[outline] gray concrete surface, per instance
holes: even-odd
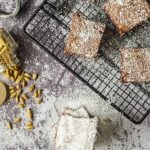
[[[30,1],[28,0],[22,9],[17,17],[5,20],[0,18],[0,27],[4,27],[10,31],[19,45],[19,48],[17,52],[18,57],[22,64],[22,68],[30,72],[34,71],[38,72],[40,76],[36,83],[38,87],[44,89],[44,102],[38,107],[33,101],[26,106],[33,109],[35,116],[34,118],[35,128],[32,132],[27,132],[24,128],[25,119],[24,115],[25,111],[18,111],[12,101],[7,101],[0,109],[0,150],[54,150],[54,143],[53,126],[58,120],[65,107],[76,108],[82,106],[86,107],[90,114],[94,116],[98,116],[100,119],[99,132],[98,141],[97,139],[95,150],[150,150],[150,143],[149,145],[150,138],[150,116],[147,117],[142,124],[138,125],[133,124],[110,106],[96,94],[92,91],[85,85],[55,61],[52,57],[48,55],[40,48],[36,44],[32,43],[30,39],[26,36],[24,34],[22,30],[23,25],[32,13],[38,6],[43,0],[36,0]],[[7,119],[11,120],[17,114],[24,118],[22,124],[15,126],[13,130],[11,131],[6,128],[5,124]],[[6,7],[9,10],[13,4],[8,0],[4,2],[8,3]],[[4,0],[0,0],[0,7],[2,7]],[[107,121],[106,118],[109,118],[113,121]],[[147,37],[148,42],[149,41],[149,37]],[[147,34],[150,32],[147,30]]]

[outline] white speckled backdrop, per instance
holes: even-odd
[[[150,150],[150,143],[149,145],[150,138],[150,119],[149,115],[141,125],[135,125],[121,115],[115,110],[110,106],[96,94],[87,87],[80,81],[69,72],[65,70],[62,66],[57,63],[52,57],[47,55],[46,53],[33,43],[31,41],[28,37],[23,34],[22,27],[28,18],[32,13],[40,4],[43,0],[26,0],[27,3],[23,6],[18,16],[14,18],[10,19],[0,19],[0,27],[4,27],[10,31],[19,45],[19,50],[18,48],[17,54],[21,62],[24,69],[28,71],[37,71],[40,75],[40,76],[37,82],[37,86],[44,89],[44,101],[40,106],[35,105],[33,101],[27,106],[33,108],[34,114],[35,129],[31,132],[27,132],[24,128],[24,124],[25,120],[23,120],[22,125],[19,125],[11,131],[6,128],[5,124],[7,119],[11,119],[17,114],[24,115],[24,111],[19,112],[16,108],[14,103],[8,100],[0,109],[0,150],[54,150],[53,140],[54,140],[52,127],[56,123],[64,109],[66,107],[76,108],[81,106],[85,106],[91,115],[97,116],[100,118],[99,133],[99,137],[96,143],[95,150]],[[0,8],[3,8],[3,2],[5,2],[6,6],[5,8],[9,11],[13,5],[13,0],[0,0]],[[112,122],[103,121],[107,118],[111,118]],[[147,30],[148,34],[150,30]]]

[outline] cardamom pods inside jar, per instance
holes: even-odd
[[[6,69],[13,69],[13,70],[17,67],[19,66],[19,62],[18,58],[17,58],[15,53],[17,48],[18,48],[18,46],[11,35],[10,34],[9,32],[2,28],[0,28],[0,72],[4,71]]]

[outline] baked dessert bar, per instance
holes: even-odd
[[[121,78],[122,82],[150,82],[150,48],[137,48],[139,49],[133,48],[134,49],[126,48],[122,48],[124,49],[120,49],[121,53]]]
[[[91,21],[92,20],[87,20],[84,16],[79,13],[77,13],[73,15],[71,30],[68,36],[66,44],[64,51],[65,54],[74,54],[87,57],[90,58],[96,57],[98,53],[100,44],[105,27],[105,25],[100,24],[102,23]]]
[[[117,28],[118,32],[122,35],[123,35],[130,30],[141,23],[149,18],[150,18],[150,7],[147,1],[148,0],[107,0],[109,1],[105,3],[104,8],[104,9],[108,16],[112,21]]]
[[[67,115],[62,115],[59,122],[56,135],[55,143],[55,149],[58,150],[93,150],[96,138],[97,128],[98,120],[95,116],[95,118],[78,118]]]

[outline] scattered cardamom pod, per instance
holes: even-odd
[[[15,118],[14,119],[14,123],[20,123],[22,119],[19,117]]]
[[[17,93],[17,97],[18,96],[22,93],[22,89],[18,89],[16,93]]]
[[[17,102],[15,103],[19,103],[20,102],[19,97],[17,94],[15,101]]]
[[[9,90],[12,90],[16,88],[13,86],[9,86]]]
[[[42,94],[42,90],[40,89],[36,90],[38,91],[38,96],[41,96]]]
[[[23,97],[25,101],[26,100],[29,98],[27,94],[23,93],[22,95],[22,99]]]
[[[38,76],[36,72],[35,71],[32,75],[32,79],[35,80],[39,77]]]
[[[24,77],[24,80],[27,82],[31,81],[30,80],[30,78],[28,77]]]
[[[37,104],[41,104],[43,102],[43,98],[38,98],[36,101]]]
[[[32,120],[33,118],[33,113],[31,109],[28,109],[26,113],[27,118]]]
[[[17,107],[21,109],[25,108],[25,104],[19,103]]]
[[[14,78],[16,79],[18,77],[19,73],[19,71],[14,71]]]
[[[9,120],[7,123],[7,125],[8,129],[12,129],[12,124]]]
[[[13,90],[9,90],[9,93],[12,94],[16,92],[16,89],[11,89]]]
[[[33,91],[35,88],[35,84],[34,84],[30,86],[28,90],[29,92],[33,92]]]
[[[27,83],[24,79],[21,83],[22,86],[25,87],[27,86]]]
[[[19,75],[16,80],[15,83],[17,84],[21,82],[22,78],[22,77],[23,76]]]
[[[38,90],[35,90],[33,94],[33,97],[36,98],[38,97]]]
[[[20,100],[19,100],[21,104],[24,104],[25,106],[25,99],[21,96],[20,95]]]
[[[35,127],[33,127],[33,123],[34,122],[30,121],[28,123],[27,121],[25,128],[29,130],[31,130]]]
[[[16,91],[15,93],[13,93],[11,94],[10,92],[10,97],[9,98],[11,99],[16,97],[17,95]]]
[[[25,72],[24,75],[24,77],[31,78],[31,75],[29,73]]]

